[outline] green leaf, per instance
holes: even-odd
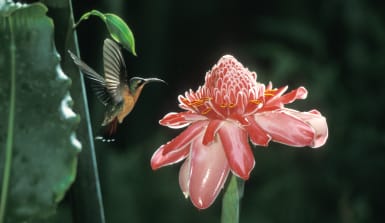
[[[1,44],[0,53],[0,182],[1,188],[0,211],[0,222],[22,222],[32,219],[37,219],[48,216],[54,212],[57,205],[75,179],[77,162],[77,156],[81,148],[81,144],[76,137],[74,131],[79,122],[79,117],[71,110],[72,100],[68,91],[72,81],[63,72],[59,64],[60,58],[55,48],[53,37],[53,21],[46,16],[47,9],[41,2],[28,5],[24,4],[6,3],[0,6],[0,40]]]
[[[75,28],[78,26],[81,21],[86,20],[87,20],[91,15],[96,16],[103,20],[112,38],[119,43],[126,49],[136,56],[135,46],[135,42],[133,34],[131,30],[127,24],[118,16],[114,14],[110,13],[101,13],[101,12],[97,10],[93,10],[91,11],[86,13],[82,15],[79,21],[75,24]]]

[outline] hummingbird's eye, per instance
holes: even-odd
[[[134,77],[129,80],[129,87],[132,93],[133,92],[134,92],[141,87],[146,83],[146,80],[142,78]]]
[[[137,83],[137,87],[141,86],[144,82],[143,80],[139,80]]]
[[[136,81],[135,85],[135,89],[136,89],[143,85],[145,82],[146,81],[140,79]]]

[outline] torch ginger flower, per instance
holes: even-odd
[[[188,126],[181,134],[166,144],[161,146],[153,155],[151,161],[151,167],[155,170],[161,167],[179,162],[185,159],[179,173],[179,184],[185,196],[190,198],[193,204],[200,209],[205,209],[211,205],[223,187],[230,170],[237,176],[244,180],[248,179],[255,164],[254,157],[248,139],[255,145],[267,146],[270,140],[291,146],[299,147],[308,146],[314,148],[322,146],[328,137],[328,130],[326,119],[316,110],[300,112],[283,106],[298,99],[306,99],[307,91],[304,87],[300,87],[288,93],[284,94],[288,87],[273,88],[271,82],[267,86],[256,81],[256,72],[251,72],[232,56],[228,55],[222,57],[212,69],[206,73],[205,84],[198,88],[195,92],[191,90],[178,97],[180,108],[187,111],[176,113],[168,113],[164,118],[160,120],[160,124],[172,128],[182,128]]]

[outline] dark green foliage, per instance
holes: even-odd
[[[53,37],[53,21],[45,15],[47,10],[43,4],[37,3],[29,5],[18,5],[10,3],[0,6],[0,148],[0,160],[1,210],[0,222],[22,222],[32,219],[40,219],[48,216],[55,212],[55,208],[76,177],[77,156],[81,148],[81,144],[77,139],[74,131],[79,121],[79,117],[71,109],[73,102],[68,91],[72,81],[63,72],[59,64],[60,58],[56,50]]]

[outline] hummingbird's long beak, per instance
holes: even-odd
[[[145,84],[152,82],[160,82],[166,84],[168,83],[164,81],[164,80],[156,78],[144,78]]]

